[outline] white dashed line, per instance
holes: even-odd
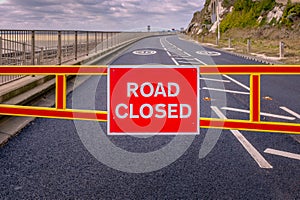
[[[201,89],[207,90],[216,91],[230,93],[237,94],[250,95],[250,93],[248,92],[237,91],[229,90],[220,89],[214,88],[209,88],[205,87]]]
[[[281,107],[279,108],[285,111],[299,119],[300,119],[300,115],[297,113],[291,110],[286,107]]]
[[[291,153],[283,151],[273,149],[269,148],[268,148],[263,152],[270,154],[276,155],[278,156],[282,156],[288,158],[299,160],[300,160],[300,155],[298,154]]]
[[[269,169],[274,168],[266,160],[251,143],[238,131],[236,130],[230,130],[232,133],[238,140],[252,157],[257,163],[261,168]],[[212,110],[217,114],[219,118],[223,119],[227,119],[225,115],[216,107],[215,106],[211,106]]]
[[[263,116],[271,117],[281,119],[287,120],[291,120],[292,121],[296,119],[295,117],[291,117],[279,115],[269,113],[261,112],[260,115]],[[226,107],[222,107],[222,110],[232,111],[236,112],[245,113],[250,113],[250,111],[248,110],[234,108]]]
[[[229,83],[232,81],[226,80],[217,79],[205,78],[200,78],[200,80],[208,81],[221,82],[225,83]]]
[[[250,88],[242,83],[236,80],[231,77],[230,77],[227,75],[223,75],[224,77],[228,79],[242,87],[249,91],[250,91]]]

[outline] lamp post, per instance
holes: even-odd
[[[217,0],[217,7],[216,11],[217,13],[217,39],[219,42],[220,38],[220,23],[219,8],[219,0]]]

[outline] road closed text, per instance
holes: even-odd
[[[136,119],[141,118],[148,119],[153,117],[161,119],[164,118],[177,119],[175,118],[185,119],[190,117],[192,112],[191,105],[182,103],[180,104],[167,104],[159,103],[161,104],[152,105],[148,103],[142,104],[138,109],[138,113],[133,112],[136,109],[134,104],[129,104],[129,107],[126,103],[121,103],[116,106],[115,111],[115,116],[121,119],[129,118],[132,119]],[[133,97],[137,98],[142,97],[150,99],[150,98],[165,97],[177,97],[180,93],[180,87],[178,83],[171,82],[167,84],[167,90],[161,81],[155,85],[149,82],[142,83],[141,85],[130,81],[127,85],[127,98]]]

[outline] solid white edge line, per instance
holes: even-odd
[[[232,133],[238,140],[247,151],[252,157],[260,167],[261,168],[270,169],[274,168],[269,163],[258,151],[241,133],[237,130],[230,130]],[[227,119],[225,115],[216,107],[215,106],[211,106],[212,110],[217,114],[219,118],[223,119]]]
[[[266,153],[275,155],[284,157],[293,159],[300,160],[300,154],[298,154],[282,151],[269,148],[267,148],[264,152]]]
[[[167,55],[171,57],[172,56],[169,51],[166,51],[166,53],[169,54]]]
[[[292,121],[296,119],[295,117],[291,117],[287,116],[279,115],[269,113],[261,112],[260,115],[270,117],[281,119],[287,120],[291,120]],[[223,107],[220,109],[224,110],[237,112],[246,113],[250,113],[250,111],[248,110],[233,108],[227,107]]]
[[[283,107],[283,106],[279,108],[294,116],[299,119],[300,119],[300,115],[297,113],[291,110],[286,107]]]
[[[249,91],[250,91],[250,87],[249,87],[238,81],[229,76],[224,74],[225,75],[221,75],[228,79],[242,87]]]
[[[203,78],[200,78],[200,80],[208,81],[221,82],[225,83],[229,83],[232,81],[219,79]]]
[[[218,89],[214,88],[203,87],[202,89],[207,90],[216,91],[229,93],[240,94],[246,95],[250,95],[250,93],[248,92],[235,91],[231,90]]]

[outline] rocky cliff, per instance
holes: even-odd
[[[218,15],[220,22],[220,29],[221,33],[229,32],[233,30],[242,29],[246,29],[252,31],[253,33],[262,32],[263,36],[265,30],[272,29],[277,29],[284,32],[299,32],[300,26],[300,0],[227,0],[206,0],[204,7],[201,11],[196,12],[191,22],[186,29],[187,34],[194,35],[206,35],[215,33],[218,25]]]

